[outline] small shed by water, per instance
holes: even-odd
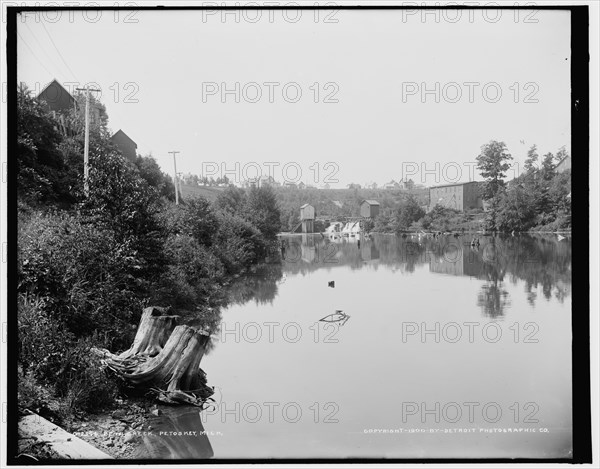
[[[375,218],[379,214],[380,204],[375,200],[365,200],[361,203],[360,210],[361,217],[366,218]]]
[[[300,219],[303,220],[314,220],[315,218],[315,211],[314,207],[309,204],[305,204],[300,207]]]

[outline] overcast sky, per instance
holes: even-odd
[[[253,176],[258,165],[265,175],[271,167],[276,180],[296,179],[296,169],[301,169],[301,181],[316,185],[337,179],[339,188],[351,182],[385,182],[407,176],[427,186],[474,178],[468,171],[482,144],[492,139],[504,141],[521,167],[530,144],[537,143],[540,155],[565,145],[570,151],[570,19],[568,11],[489,11],[454,11],[422,13],[398,10],[353,10],[288,12],[277,10],[239,14],[187,11],[87,12],[47,12],[40,17],[28,12],[25,21],[18,20],[18,79],[39,92],[54,77],[62,83],[92,83],[102,89],[112,131],[122,130],[138,143],[138,153],[153,154],[165,172],[173,173],[171,150],[179,150],[178,171],[201,174],[207,163],[224,164],[232,172],[239,162],[237,177]],[[222,96],[223,87],[233,92]],[[422,96],[425,87],[432,92]]]

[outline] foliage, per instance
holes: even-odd
[[[130,242],[118,240],[113,232],[66,214],[44,215],[38,213],[22,223],[19,247],[19,291],[44,298],[43,309],[50,319],[64,325],[66,330],[80,337],[90,335],[96,330],[105,331],[110,339],[106,345],[125,346],[130,338],[124,333],[139,314],[144,302],[142,292],[143,281],[136,277],[144,262],[133,248]]]
[[[523,186],[514,184],[514,187],[509,188],[502,196],[497,215],[497,225],[499,230],[509,232],[515,231],[520,232],[529,230],[535,222],[535,204],[530,194]]]
[[[77,178],[70,169],[59,148],[61,137],[56,123],[41,103],[32,97],[30,91],[25,87],[21,87],[17,94],[17,153],[15,157],[17,168],[18,195],[20,199],[28,203],[39,204],[55,204],[61,201],[72,203],[76,200],[74,195],[70,190]]]
[[[426,230],[439,231],[443,232],[452,230],[465,221],[465,214],[462,212],[436,204],[431,211],[426,214],[420,221],[421,226]]]
[[[413,222],[415,222],[419,220],[425,215],[425,211],[421,208],[417,201],[415,197],[411,195],[404,201],[400,205],[396,214],[397,224],[397,228],[401,230],[405,230],[409,228]]]
[[[223,279],[224,273],[224,267],[220,260],[208,249],[199,243],[197,239],[187,235],[171,235],[165,242],[164,250],[169,263],[167,272],[163,277],[161,292],[161,300],[172,306],[177,310],[194,311],[201,305],[205,304],[213,292],[216,282]]]
[[[116,386],[106,375],[91,350],[92,346],[98,343],[97,337],[78,341],[73,334],[64,330],[60,321],[49,317],[44,307],[44,301],[38,297],[20,294],[19,298],[18,321],[18,345],[20,360],[24,368],[19,387],[20,405],[48,415],[55,415],[60,409],[60,405],[49,405],[53,400],[53,394],[63,399],[63,404],[74,410],[92,411],[110,404],[117,392]],[[53,392],[48,392],[48,385]]]
[[[155,159],[151,155],[145,156],[138,155],[135,161],[135,165],[139,171],[139,175],[146,181],[149,186],[154,187],[160,196],[165,198],[170,201],[175,201],[175,192],[173,181],[171,177],[161,171]]]
[[[180,205],[170,205],[163,211],[159,214],[159,219],[162,226],[166,233],[170,235],[176,234],[189,236],[195,239],[199,243],[206,246],[210,246],[217,229],[217,217],[211,204],[204,198],[200,197],[196,197],[185,201]]]
[[[247,220],[257,227],[267,240],[274,240],[276,235],[280,230],[280,211],[274,191],[268,186],[257,188],[251,188],[248,194],[245,210]]]
[[[215,202],[215,207],[220,210],[235,214],[242,214],[246,203],[246,192],[242,189],[234,186],[230,186],[220,194]]]
[[[62,115],[52,116],[23,87],[18,94],[18,200],[19,218],[18,251],[19,332],[18,339],[19,361],[22,370],[24,401],[39,407],[43,386],[63,407],[91,411],[109,404],[116,390],[91,351],[92,347],[124,350],[130,345],[143,307],[150,303],[172,307],[176,313],[191,311],[203,313],[220,300],[227,275],[239,273],[264,259],[280,227],[281,214],[274,193],[268,188],[247,192],[229,187],[213,206],[204,198],[185,200],[178,207],[172,203],[173,185],[151,156],[137,158],[133,164],[125,159],[111,141],[104,106],[92,99],[95,117],[90,128],[89,178],[87,195],[83,186],[83,120],[81,96],[76,96],[80,106]]]
[[[477,158],[477,166],[484,180],[481,189],[481,195],[483,199],[490,202],[489,209],[489,215],[486,221],[489,229],[493,230],[497,229],[497,216],[500,199],[505,188],[505,182],[506,172],[510,167],[509,161],[513,159],[508,151],[505,143],[493,140],[482,146],[480,154]]]
[[[213,251],[219,258],[225,267],[227,274],[237,273],[244,268],[258,261],[260,255],[266,253],[267,246],[258,228],[246,220],[238,216],[225,211],[218,212],[218,230],[215,237]]]

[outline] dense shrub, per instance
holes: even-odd
[[[415,222],[421,219],[425,215],[425,211],[420,206],[417,201],[413,196],[410,196],[401,203],[396,213],[397,227],[398,230],[406,230]]]
[[[223,279],[225,270],[220,260],[207,248],[202,245],[193,237],[185,235],[172,235],[166,240],[164,250],[169,263],[168,268],[162,279],[161,298],[161,303],[171,305],[177,310],[192,311],[205,304],[212,294],[217,283]]]
[[[46,311],[46,305],[44,300],[34,296],[20,294],[18,301],[18,350],[21,364],[24,372],[34,377],[44,384],[54,383],[54,378],[62,368],[63,358],[70,344],[74,342],[74,335],[66,331],[60,322],[52,319]]]
[[[251,188],[248,194],[246,205],[244,210],[245,218],[258,228],[259,230],[267,240],[274,240],[281,227],[280,212],[274,191],[268,186],[257,188]]]
[[[424,216],[420,221],[421,226],[426,230],[439,231],[447,231],[455,229],[468,221],[468,218],[464,212],[460,212],[456,210],[444,207],[440,205],[435,205],[433,209]]]
[[[253,263],[257,262],[261,256],[266,254],[267,245],[259,229],[248,221],[236,215],[226,212],[220,212],[218,215],[218,230],[215,236],[213,251],[217,257],[221,260],[226,269],[227,273],[236,273]]]
[[[140,293],[140,289],[145,290],[142,280],[135,276],[141,270],[143,261],[128,241],[120,242],[111,231],[83,221],[78,217],[65,214],[45,215],[38,213],[22,224],[19,247],[19,291],[43,298],[43,310],[51,320],[58,321],[70,332],[80,337],[90,335],[96,330],[107,331],[107,346],[123,346],[131,338],[124,333],[137,318],[146,300]]]
[[[20,406],[40,410],[47,414],[56,415],[60,410],[60,405],[50,405],[53,394],[63,399],[62,403],[71,409],[87,411],[93,411],[110,404],[118,391],[116,385],[106,374],[95,355],[91,352],[91,348],[102,342],[96,335],[86,339],[75,340],[75,335],[65,330],[60,320],[50,318],[45,309],[44,300],[29,295],[19,295],[18,310],[18,347],[22,373],[19,390]]]
[[[204,197],[198,197],[186,201],[181,205],[170,205],[160,213],[159,219],[164,231],[170,235],[183,235],[192,237],[199,243],[205,246],[209,246],[213,243],[213,238],[218,228],[218,221],[213,209],[209,202]]]

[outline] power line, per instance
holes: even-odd
[[[31,35],[38,45],[41,52],[61,75],[63,75],[63,71],[51,58],[44,47],[38,39],[31,28],[29,27],[28,23],[25,23],[25,25],[29,31]],[[58,75],[53,74],[53,76],[57,76]]]
[[[73,77],[78,83],[79,81],[74,73],[67,63],[57,47],[55,43],[50,34],[45,26],[43,20],[41,23],[43,28],[48,36],[51,42],[58,54],[62,61],[65,65]]]
[[[17,31],[18,36],[25,46],[28,48],[31,53],[50,76],[54,76],[53,75],[37,56],[33,50],[27,43],[23,38],[19,32]]]

